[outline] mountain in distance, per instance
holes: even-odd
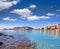
[[[60,24],[54,24],[52,25],[40,28],[34,28],[26,26],[21,27],[17,27],[9,28],[0,28],[0,30],[57,30],[55,29],[60,30]]]

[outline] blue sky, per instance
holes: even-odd
[[[0,0],[0,27],[4,28],[7,27],[7,28],[12,27],[14,27],[17,26],[15,27],[20,26],[25,26],[36,27],[40,27],[49,25],[53,24],[60,23],[60,0]]]

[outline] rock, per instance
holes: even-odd
[[[1,33],[0,32],[0,36],[3,36],[5,34]]]
[[[0,42],[0,47],[3,43],[4,42]]]
[[[9,36],[9,37],[14,38],[14,36],[10,35]]]

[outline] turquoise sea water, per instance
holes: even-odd
[[[6,38],[4,36],[0,36],[0,41],[2,41],[4,43],[4,46],[3,47],[6,45],[8,45],[8,44],[13,45],[14,42],[19,41],[25,38],[27,38],[32,41],[31,42],[35,43],[36,44],[36,49],[60,49],[60,32],[57,31],[55,30],[55,31],[53,30],[53,31],[41,31],[41,30],[0,30],[0,32],[1,32],[7,35],[10,35],[14,37],[13,39],[12,38],[6,37]],[[8,39],[6,42],[6,38]],[[9,38],[9,39],[8,38]]]

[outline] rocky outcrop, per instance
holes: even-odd
[[[57,30],[55,29],[60,30],[60,24],[53,24],[55,25],[51,25],[46,27],[41,28],[41,30]]]
[[[14,27],[13,30],[30,30],[34,28],[25,26],[23,26],[25,27]]]
[[[58,24],[57,26],[57,30],[58,28],[60,31],[60,24]]]
[[[55,24],[50,26],[50,30],[53,30],[58,29],[59,31],[60,27],[60,24]]]
[[[0,47],[3,43],[4,42],[0,42]]]

